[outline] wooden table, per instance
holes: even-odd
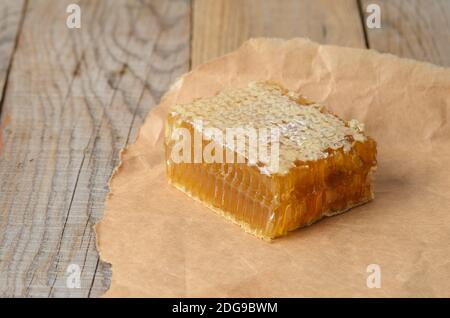
[[[117,163],[120,149],[133,141],[147,113],[177,77],[194,66],[236,48],[247,38],[261,36],[288,38],[302,36],[319,42],[379,50],[450,67],[450,0],[195,0],[157,0],[137,1],[103,0],[68,1],[54,0],[0,0],[0,99],[1,119],[0,176],[0,296],[71,297],[100,296],[109,286],[110,266],[99,261],[92,224],[101,218],[110,175]],[[381,7],[381,29],[371,29],[366,26],[366,8],[372,2]],[[66,27],[66,8],[73,1],[81,7],[81,29]],[[80,269],[80,288],[68,288],[67,280],[71,274],[71,263]]]

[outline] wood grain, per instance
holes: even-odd
[[[379,0],[375,1],[367,0],[362,0],[361,5],[366,17],[367,17],[366,8],[368,4],[373,3],[379,4],[381,9],[381,29],[370,29],[366,28],[369,46],[381,52],[393,53],[402,57],[406,57],[426,61],[445,66],[450,66],[450,1],[446,0]]]
[[[366,47],[448,66],[450,62],[450,0],[317,0],[195,0],[192,4],[187,0],[80,0],[14,0],[0,0],[0,107],[3,106],[1,129],[3,145],[0,149],[0,296],[70,296],[75,297],[99,296],[109,287],[110,267],[100,262],[95,247],[95,238],[91,226],[102,215],[109,176],[117,163],[119,150],[133,140],[140,125],[148,112],[175,78],[192,66],[233,50],[250,37],[260,36],[289,38],[303,36],[319,42],[357,47]],[[365,24],[365,8],[370,3],[380,3],[382,16],[382,29],[368,29]],[[82,9],[82,29],[68,29],[65,24],[67,4],[77,2]],[[66,284],[68,264],[78,264],[81,269],[81,289],[69,289]]]
[[[120,149],[133,140],[137,130],[149,110],[157,101],[175,78],[189,69],[190,3],[184,0],[166,1],[81,1],[82,29],[68,29],[65,24],[67,5],[75,1],[34,0],[29,3],[22,31],[11,69],[3,112],[10,120],[4,131],[4,148],[0,156],[0,296],[74,296],[81,297],[101,295],[108,287],[108,268],[99,262],[92,225],[102,214],[108,179],[117,162]],[[68,264],[77,264],[81,269],[81,289],[66,288]]]
[[[320,0],[316,1],[304,0],[267,0],[263,1],[255,0],[195,0],[193,4],[192,66],[194,66],[233,50],[239,46],[250,37],[279,37],[283,38],[306,37],[321,43],[336,44],[354,47],[365,47],[363,30],[360,19],[356,0]]]
[[[23,18],[24,14],[24,6],[25,2],[21,0],[16,1],[0,0],[0,113],[2,108],[2,104],[4,99],[5,86],[12,62],[12,58],[16,47],[17,39]]]

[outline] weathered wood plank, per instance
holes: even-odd
[[[8,88],[4,103],[4,114],[11,118],[4,132],[4,148],[0,155],[0,296],[100,296],[109,285],[105,279],[106,267],[99,261],[95,246],[95,238],[91,226],[102,214],[108,179],[117,162],[120,149],[134,139],[137,130],[149,110],[176,77],[189,69],[190,3],[186,1],[132,1],[120,0],[110,1],[92,0],[79,2],[82,14],[82,29],[68,29],[65,24],[67,5],[75,1],[32,0],[29,5],[11,70]],[[68,264],[77,264],[81,270],[81,289],[69,289],[66,284]]]
[[[365,47],[363,30],[356,0],[342,0],[338,1],[330,0],[311,1],[307,0],[267,0],[263,1],[255,0],[195,0],[193,4],[193,28],[192,51],[192,66],[197,65],[205,61],[231,51],[241,45],[243,41],[251,37],[279,37],[283,38],[302,37],[308,37],[313,40],[323,43],[336,44],[355,47]]]
[[[365,25],[368,38],[369,46],[381,52],[386,52],[395,54],[401,56],[426,61],[445,66],[450,66],[450,1],[446,0],[381,0],[377,1],[365,0],[361,2],[363,11],[367,18],[366,7],[371,3],[377,3],[381,9],[381,29],[369,29]]]
[[[5,85],[6,75],[11,70],[3,102],[4,148],[0,154],[0,296],[99,296],[108,286],[108,267],[98,261],[91,224],[101,216],[108,178],[118,159],[118,151],[134,137],[149,108],[156,102],[172,80],[187,69],[189,56],[189,4],[188,0],[135,2],[119,1],[82,1],[82,29],[68,30],[65,25],[66,6],[73,1],[30,0],[13,63],[10,63],[20,25],[23,1],[0,0],[0,94]],[[193,7],[192,64],[196,65],[206,60],[233,50],[249,37],[262,36],[292,37],[305,36],[320,42],[359,47],[364,47],[364,38],[356,1],[259,0],[196,0]],[[370,47],[382,51],[429,61],[443,65],[450,65],[449,42],[450,1],[379,0],[382,10],[382,30],[366,30]],[[81,289],[68,289],[66,285],[68,264],[79,264],[81,271]],[[359,0],[363,11],[371,1]]]
[[[2,108],[2,104],[4,99],[4,91],[6,83],[17,41],[17,37],[23,20],[24,12],[24,1],[20,0],[16,1],[0,0],[0,113]]]

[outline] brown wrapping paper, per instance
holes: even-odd
[[[98,247],[103,260],[112,263],[112,285],[106,296],[244,297],[363,296],[450,296],[450,79],[450,70],[432,65],[366,50],[320,45],[304,39],[286,41],[271,39],[255,39],[247,42],[237,51],[199,66],[176,82],[157,107],[151,111],[135,143],[122,152],[122,161],[111,180],[104,218],[96,227]],[[340,215],[325,219],[309,227],[295,231],[270,243],[257,239],[167,184],[165,177],[163,142],[164,119],[170,104],[187,102],[197,97],[210,96],[225,87],[242,87],[252,80],[276,80],[290,89],[299,90],[311,99],[322,102],[344,119],[356,118],[365,123],[367,133],[378,141],[379,163],[375,183],[375,201]],[[367,279],[375,276],[366,270],[370,264],[378,264],[380,271],[381,288],[368,288]]]

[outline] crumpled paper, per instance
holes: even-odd
[[[394,296],[407,297],[450,296],[450,95],[450,69],[366,50],[316,44],[306,39],[281,40],[273,39],[251,39],[236,51],[198,67],[178,80],[158,105],[150,113],[138,136],[137,141],[122,152],[121,163],[112,177],[104,217],[96,227],[98,248],[102,259],[112,264],[112,286],[105,296],[206,297],[225,297]],[[163,138],[164,119],[171,104],[188,102],[197,97],[209,96],[226,87],[242,87],[254,80],[275,80],[294,90],[299,90],[310,99],[321,102],[344,119],[355,118],[365,123],[367,133],[377,140],[379,153],[375,185],[375,201],[340,215],[325,219],[307,228],[300,229],[270,243],[257,239],[167,184],[165,177]]]

